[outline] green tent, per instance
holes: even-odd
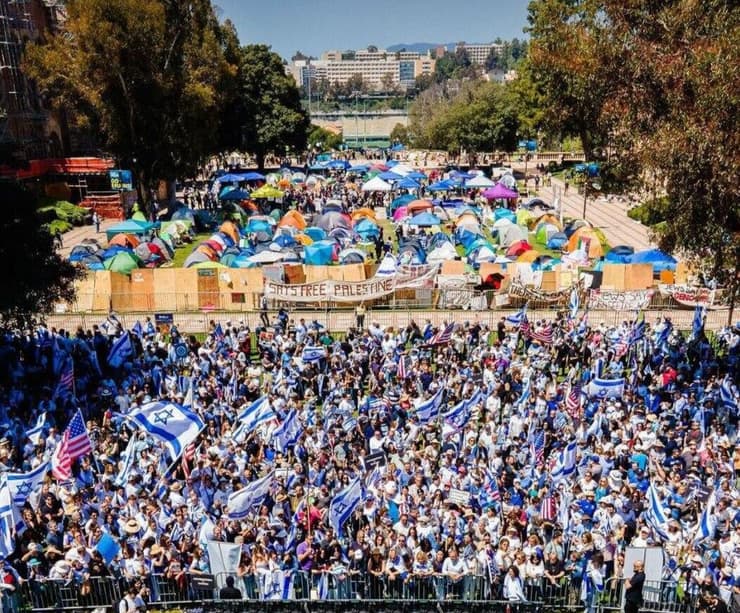
[[[135,269],[139,268],[141,261],[136,255],[127,251],[122,251],[105,260],[103,264],[105,269],[110,271],[128,275]]]
[[[148,223],[148,221],[146,218],[145,214],[141,211],[137,211],[132,215],[131,219],[135,221],[146,223]]]

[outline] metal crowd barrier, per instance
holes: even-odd
[[[581,600],[581,584],[579,579],[567,576],[555,585],[545,580],[526,579],[523,586],[526,601],[508,602],[502,592],[503,577],[471,574],[456,582],[436,574],[422,576],[410,574],[393,578],[348,570],[337,573],[274,570],[234,577],[234,585],[239,591],[242,598],[227,601],[220,596],[228,575],[196,575],[184,573],[174,576],[152,574],[137,578],[149,591],[148,606],[153,609],[185,609],[193,607],[217,611],[238,610],[277,610],[274,603],[299,601],[311,605],[303,609],[320,611],[357,610],[356,603],[364,603],[364,611],[401,610],[410,603],[444,603],[445,610],[482,610],[512,613],[566,613],[585,610],[601,613],[615,613],[624,609],[624,580],[614,579],[607,581],[604,590],[595,594],[587,608]],[[39,580],[24,581],[14,590],[1,591],[2,613],[42,612],[66,609],[90,611],[118,611],[117,607],[132,579],[112,577],[92,577],[83,581]],[[697,613],[700,608],[698,585],[690,583],[686,585],[673,581],[645,582],[641,610],[657,613]],[[739,610],[732,591],[724,597],[732,613]],[[379,603],[380,608],[369,607],[367,603]],[[432,610],[423,605],[419,610]]]

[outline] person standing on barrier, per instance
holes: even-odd
[[[635,560],[633,567],[633,576],[625,581],[625,598],[624,613],[637,613],[642,604],[642,595],[645,579],[644,566],[644,562],[640,560]]]

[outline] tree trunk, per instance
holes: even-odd
[[[255,154],[258,170],[260,172],[264,171],[265,161],[265,153],[263,152],[257,152]]]
[[[586,163],[592,159],[593,149],[592,139],[590,134],[587,128],[582,128],[579,132],[579,134],[584,153]]]

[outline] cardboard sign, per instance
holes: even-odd
[[[371,471],[378,466],[387,466],[387,459],[385,453],[382,451],[378,451],[373,453],[372,453],[365,457],[365,464],[366,470]]]
[[[468,506],[470,503],[470,493],[462,490],[452,488],[449,492],[448,498],[448,502],[456,504],[459,506]]]

